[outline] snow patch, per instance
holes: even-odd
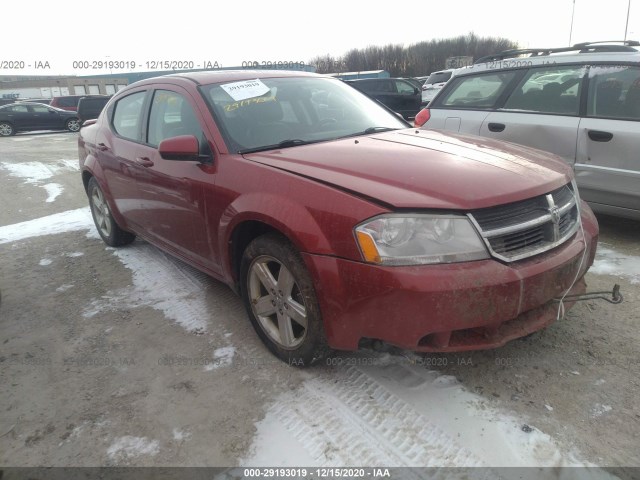
[[[144,455],[156,456],[159,452],[159,442],[156,440],[151,441],[144,437],[124,436],[119,438],[108,448],[107,453],[108,457],[112,459],[121,460],[138,457]]]
[[[612,409],[613,408],[609,405],[597,404],[592,408],[591,412],[591,416],[595,418],[601,416],[606,413],[611,411]]]
[[[49,203],[53,202],[64,190],[60,184],[56,183],[49,183],[42,186],[47,191],[47,197],[46,202]]]
[[[613,249],[605,247],[600,243],[597,250],[594,262],[589,272],[601,275],[612,275],[625,277],[629,278],[632,284],[636,284],[640,283],[640,257],[628,255],[618,252]]]
[[[172,434],[174,440],[177,441],[182,441],[187,440],[191,437],[191,433],[175,428],[174,427]]]
[[[74,285],[72,284],[64,284],[57,288],[56,287],[56,291],[59,292],[64,292],[74,287]]]
[[[256,435],[248,455],[238,462],[243,465],[258,466],[344,466],[373,465],[421,467],[454,466],[529,467],[594,466],[578,460],[573,452],[562,451],[553,438],[535,428],[524,431],[522,421],[494,407],[482,397],[466,390],[451,376],[444,376],[413,363],[409,357],[394,357],[392,362],[385,353],[382,364],[373,356],[373,362],[358,362],[358,367],[338,367],[330,372],[305,381],[300,388],[282,393],[276,398],[263,419],[256,424]],[[366,354],[357,353],[351,355],[367,361]]]
[[[126,249],[111,249],[112,253],[132,272],[133,287],[127,287],[110,292],[98,299],[94,300],[83,310],[84,318],[90,318],[104,311],[112,311],[124,308],[133,308],[147,306],[161,311],[168,318],[174,321],[189,331],[198,331],[202,332],[207,330],[207,320],[210,316],[205,300],[205,292],[202,287],[182,272],[171,259],[150,244],[135,244]]]
[[[69,253],[63,254],[67,257],[74,258],[79,257],[84,255],[84,252],[71,252],[73,253]]]
[[[75,210],[71,210],[15,224],[0,227],[0,244],[12,242],[32,237],[62,233],[79,230],[91,230],[95,228],[89,207],[84,207]]]
[[[39,265],[42,266],[47,266],[51,264],[52,262],[52,260],[47,258],[44,258],[40,260]]]
[[[221,367],[225,367],[231,365],[234,356],[236,352],[235,347],[231,346],[227,346],[214,350],[213,355],[214,362],[205,366],[205,371],[210,371]]]
[[[46,203],[52,203],[63,191],[63,187],[57,183],[48,183],[42,184],[54,176],[69,170],[79,170],[78,162],[67,159],[60,159],[60,160],[45,163],[41,162],[30,162],[14,163],[4,162],[0,164],[1,168],[8,171],[10,175],[21,179],[27,184],[43,187],[47,193]]]

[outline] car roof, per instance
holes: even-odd
[[[636,64],[640,65],[640,51],[631,51],[627,52],[591,52],[587,53],[559,54],[540,55],[527,57],[511,57],[500,60],[483,62],[460,68],[455,71],[455,76],[468,75],[482,71],[493,70],[497,71],[518,68],[543,65],[551,67],[555,65],[589,65],[595,63],[609,63],[614,65],[629,64]]]
[[[191,82],[200,85],[234,82],[259,78],[300,77],[334,78],[329,76],[303,71],[277,70],[255,70],[226,70],[199,72],[190,72],[166,75],[142,80],[129,85],[129,87],[134,86],[141,86],[146,84],[163,83],[176,83]]]

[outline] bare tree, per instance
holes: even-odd
[[[337,73],[351,71],[386,70],[393,76],[421,76],[426,75],[434,71],[444,69],[447,57],[470,56],[476,59],[486,55],[510,49],[518,48],[517,43],[503,37],[479,37],[471,31],[471,33],[452,38],[430,40],[410,45],[406,47],[396,44],[390,44],[383,46],[368,46],[362,49],[352,49],[348,51],[341,57],[334,57],[328,54],[316,57],[309,62],[316,67],[318,73]]]

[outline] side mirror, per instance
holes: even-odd
[[[414,88],[414,94],[417,95],[421,93],[419,89],[415,87]]]
[[[161,142],[158,147],[158,150],[162,158],[168,160],[199,160],[199,144],[197,138],[192,135],[183,135],[166,139]]]

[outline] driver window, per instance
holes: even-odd
[[[192,135],[196,137],[202,146],[203,142],[203,135],[202,128],[189,102],[181,95],[172,91],[162,90],[156,90],[153,98],[149,120],[148,133],[148,139],[147,143],[154,147],[158,146],[162,140],[173,137],[184,135]]]
[[[395,83],[397,88],[397,92],[400,94],[409,94],[413,95],[415,93],[415,89],[413,86],[406,82],[400,80],[396,80]]]

